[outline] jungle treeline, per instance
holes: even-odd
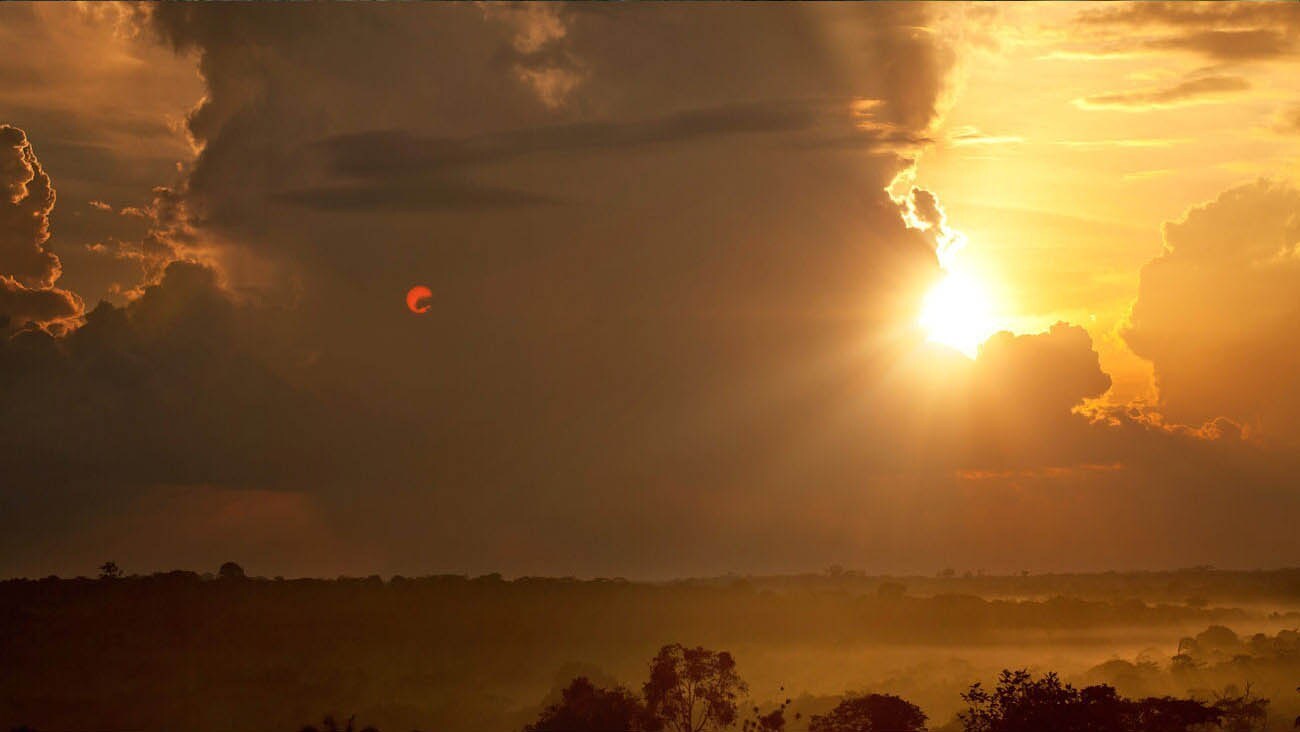
[[[1111,712],[1134,715],[1143,699],[1182,699],[1213,707],[1231,698],[1268,701],[1261,724],[1288,730],[1296,712],[1300,679],[1300,571],[1223,573],[1202,568],[1176,573],[985,577],[955,573],[927,578],[881,578],[840,570],[799,577],[734,577],[659,583],[606,579],[467,577],[292,579],[249,577],[233,563],[210,575],[181,571],[132,577],[107,562],[97,578],[0,581],[0,725],[38,730],[292,731],[330,711],[384,730],[518,731],[540,722],[582,678],[594,693],[623,693],[643,706],[646,671],[664,647],[726,649],[747,681],[731,725],[738,729],[780,709],[788,731],[799,732],[846,700],[890,696],[917,705],[930,729],[1011,729],[950,726],[971,707],[972,683],[993,693],[1001,668],[1026,669],[1029,684],[1052,678],[1071,693],[1109,687]],[[1070,671],[1052,665],[1067,656],[1081,665]]]

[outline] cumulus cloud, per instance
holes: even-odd
[[[1288,444],[1300,438],[1300,402],[1291,383],[1300,364],[1300,343],[1296,337],[1300,323],[1300,308],[1295,295],[1300,289],[1300,191],[1285,183],[1262,181],[1227,190],[1213,201],[1191,209],[1183,219],[1165,226],[1165,252],[1142,269],[1139,293],[1125,338],[1137,354],[1153,361],[1162,408],[1172,420],[1195,425],[1224,416],[1245,426],[1263,440]]]
[[[931,191],[913,186],[908,195],[899,202],[904,219],[911,227],[926,231],[933,241],[934,250],[941,266],[947,266],[953,255],[965,246],[966,238],[962,233],[949,226],[946,215],[939,203],[937,196]]]
[[[97,250],[117,259],[135,263],[138,268],[135,281],[113,283],[113,291],[135,297],[141,295],[144,287],[159,283],[168,265],[181,260],[195,261],[206,253],[200,245],[200,238],[182,192],[161,185],[153,189],[151,201],[145,206],[122,208],[120,215],[137,219],[145,229],[139,239],[113,240],[97,245]]]
[[[1018,337],[1006,332],[996,334],[982,346],[977,363],[978,372],[986,382],[980,392],[995,395],[1008,406],[1033,408],[1046,415],[1065,415],[1083,400],[1099,396],[1111,386],[1111,379],[1102,371],[1089,334],[1081,327],[1058,322],[1046,333]]]
[[[79,315],[83,307],[82,303],[76,295],[65,290],[54,288],[29,288],[9,277],[0,274],[0,330],[32,323],[48,325]]]
[[[556,108],[564,104],[569,95],[581,84],[586,73],[583,63],[563,43],[567,30],[565,17],[558,6],[485,6],[484,12],[487,17],[505,22],[515,31],[509,47],[502,50],[499,57],[502,63],[509,64],[520,81],[532,88],[541,102],[549,108]]]
[[[49,216],[55,205],[55,190],[22,129],[0,124],[0,188],[5,194],[5,200],[0,201],[0,316],[5,322],[0,327],[22,325],[28,322],[47,323],[74,318],[82,312],[81,301],[74,293],[53,286],[61,273],[60,259],[46,248],[50,235]]]
[[[1187,80],[1168,87],[1102,94],[1080,98],[1075,101],[1076,105],[1085,109],[1114,109],[1136,111],[1168,108],[1219,101],[1227,94],[1244,91],[1251,88],[1250,82],[1242,77],[1223,75],[1212,75]]]
[[[23,131],[10,125],[0,126],[0,152],[4,157],[0,165],[3,176],[0,185],[7,193],[8,199],[0,210],[0,269],[30,286],[49,287],[60,274],[60,259],[44,247],[49,238],[49,215],[55,204],[55,191],[49,177],[42,168]]]

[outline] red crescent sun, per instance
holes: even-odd
[[[406,295],[406,305],[411,312],[417,314],[422,314],[428,312],[432,306],[430,302],[433,293],[429,287],[422,285],[418,285],[411,288]]]

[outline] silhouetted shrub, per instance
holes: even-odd
[[[880,694],[846,697],[827,715],[815,715],[811,717],[808,732],[918,732],[925,729],[926,715],[915,705],[897,696]]]
[[[650,714],[641,700],[624,688],[604,689],[597,688],[585,677],[578,677],[562,692],[562,701],[547,708],[535,722],[525,727],[525,732],[608,732],[616,730],[626,732],[655,732],[662,728],[662,723]]]
[[[225,562],[220,567],[218,573],[219,578],[225,580],[241,580],[247,578],[244,569],[238,564],[234,562]]]

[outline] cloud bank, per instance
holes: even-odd
[[[1279,523],[1296,500],[1279,488],[1289,459],[1229,430],[1200,431],[1207,419],[1256,420],[1265,435],[1296,411],[1242,388],[1212,399],[1198,381],[1221,376],[1204,363],[1188,374],[1176,348],[1219,349],[1211,330],[1183,343],[1168,312],[1209,307],[1188,301],[1203,267],[1166,279],[1184,258],[1199,262],[1201,214],[1169,230],[1172,265],[1150,264],[1134,314],[1131,343],[1157,364],[1163,404],[1090,416],[1074,410],[1110,387],[1085,330],[1065,323],[1037,335],[996,334],[974,361],[926,342],[914,323],[924,295],[961,235],[934,192],[909,184],[950,95],[957,52],[936,32],[930,6],[559,6],[522,10],[468,6],[203,6],[153,5],[135,17],[139,32],[197,63],[205,89],[184,123],[199,152],[180,177],[125,214],[86,205],[87,216],[137,225],[96,255],[136,270],[119,304],[100,304],[67,329],[22,329],[0,347],[0,461],[14,478],[0,495],[3,572],[67,571],[111,553],[125,566],[168,567],[167,556],[137,538],[155,533],[185,558],[234,559],[261,573],[305,571],[303,544],[326,534],[360,572],[492,571],[660,576],[740,570],[785,571],[838,563],[909,572],[973,562],[994,569],[1281,561],[1300,549],[1291,531],[1251,546],[1239,538]],[[5,230],[17,253],[5,275],[19,287],[56,293],[57,261],[44,257],[47,227],[22,218]],[[24,136],[5,171],[11,205],[51,212]],[[1268,301],[1219,303],[1226,311],[1281,312],[1284,274],[1260,275],[1261,252],[1228,261]],[[1258,208],[1228,206],[1216,231],[1245,216],[1276,257],[1287,193]],[[210,540],[209,506],[239,516],[227,546]],[[433,310],[416,319],[401,298],[416,282],[431,287]],[[265,521],[290,524],[285,544],[267,540]]]

